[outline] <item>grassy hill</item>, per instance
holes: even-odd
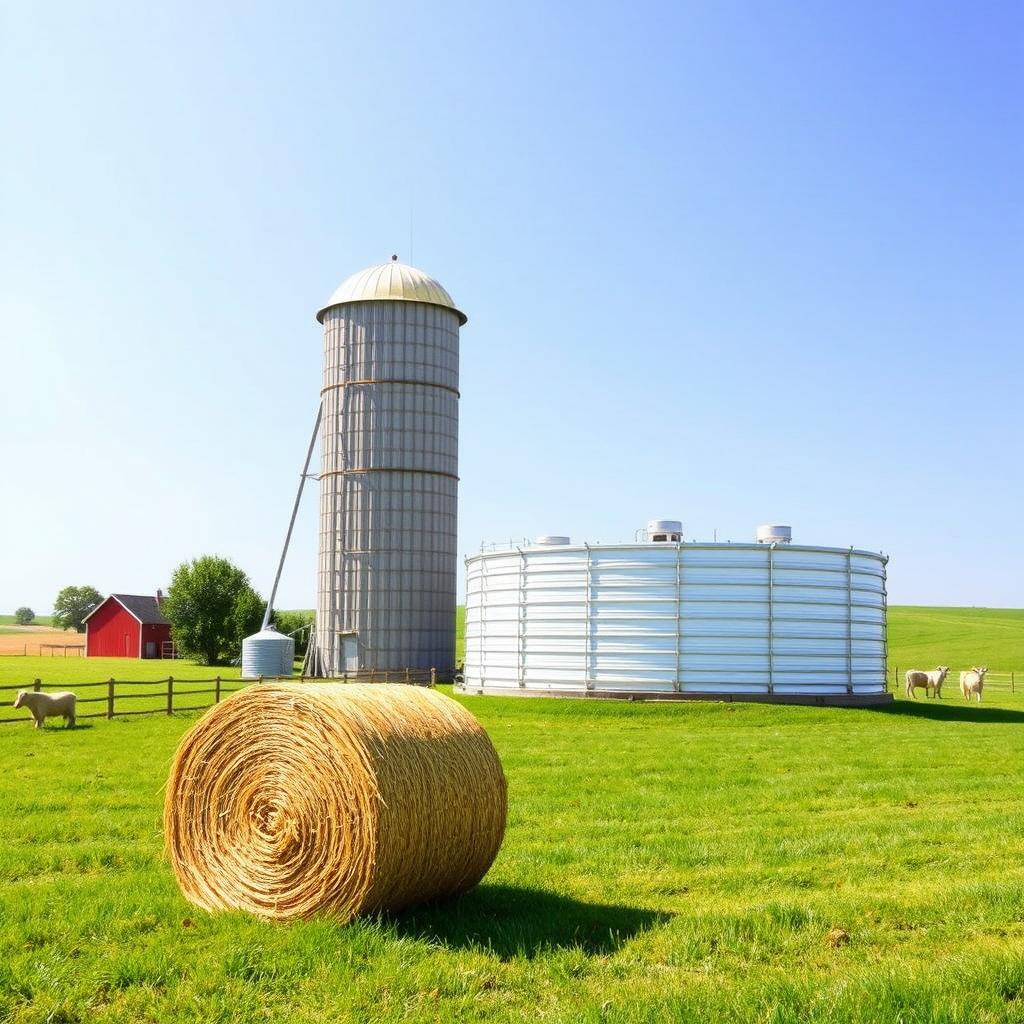
[[[37,626],[53,626],[53,621],[52,616],[46,615],[36,615],[31,624]],[[0,614],[0,626],[17,624],[14,614]]]
[[[945,664],[956,670],[984,664],[996,671],[1024,671],[1024,609],[956,608],[952,607],[894,606],[889,609],[888,628],[890,669],[929,668]]]

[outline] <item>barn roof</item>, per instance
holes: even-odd
[[[123,606],[143,624],[170,624],[160,611],[160,607],[155,597],[123,594],[112,594]]]
[[[145,595],[111,594],[92,610],[86,618],[90,618],[103,604],[112,599],[117,601],[134,617],[143,625],[171,625],[161,612],[159,604],[155,597]]]

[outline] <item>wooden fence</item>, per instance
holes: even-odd
[[[44,651],[48,652],[50,656],[57,656],[55,652],[60,651],[64,657],[67,657],[69,651],[74,652],[74,656],[85,657],[85,646],[78,644],[39,643],[39,654],[43,657]]]
[[[340,681],[434,685],[437,680],[436,670],[405,669],[391,672],[367,671],[349,674],[340,680],[313,679],[308,677],[224,678],[219,675],[207,678],[176,678],[172,676],[155,680],[117,680],[113,678],[100,682],[68,683],[44,683],[38,678],[31,684],[0,685],[0,693],[10,693],[13,699],[0,701],[0,709],[12,708],[17,690],[29,689],[38,692],[71,690],[76,693],[76,708],[93,705],[104,705],[101,709],[76,713],[76,719],[103,718],[110,719],[129,715],[162,714],[204,710],[220,702],[222,698],[247,686],[270,681],[287,681],[309,683]],[[16,717],[0,718],[0,724],[28,721],[27,711]],[[125,710],[117,705],[124,701],[146,701],[150,706],[133,705]],[[98,696],[81,696],[77,691],[86,690],[92,691],[103,688]],[[194,701],[200,697],[207,699],[199,704]]]
[[[34,657],[38,656],[65,657],[71,656],[76,657],[85,657],[85,644],[65,644],[26,640],[21,643],[22,651],[13,649],[8,636],[7,650],[0,650],[0,657]],[[29,652],[29,646],[36,648],[34,653]]]
[[[995,690],[1004,691],[1015,695],[1015,671],[1000,672],[994,671],[988,671],[984,678],[984,691]],[[959,674],[961,670],[951,668],[943,684],[943,690],[960,696],[959,683]],[[907,670],[894,667],[892,671],[893,675],[893,693],[903,694],[905,690],[905,681],[903,677]]]

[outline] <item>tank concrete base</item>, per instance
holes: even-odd
[[[892,704],[894,698],[892,693],[784,694],[731,693],[654,691],[647,692],[623,690],[585,691],[570,689],[533,690],[522,688],[491,688],[484,690],[456,687],[454,692],[466,696],[482,696],[591,699],[604,699],[634,702],[668,702],[695,701],[737,703],[758,703],[807,706],[870,707]]]

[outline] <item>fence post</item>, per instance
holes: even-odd
[[[173,714],[173,676],[168,676],[168,682],[167,699],[166,714],[169,716]]]
[[[221,678],[219,674],[215,677],[215,703],[219,703],[221,695]]]
[[[405,683],[409,685],[410,679],[410,669],[407,667],[405,670]]]
[[[264,678],[262,674],[260,674],[257,680],[258,684],[262,684],[264,682]]]
[[[107,703],[106,716],[108,720],[114,717],[115,682],[115,680],[112,676],[108,681],[107,688]]]
[[[432,687],[436,686],[437,678],[437,672],[436,668],[432,667],[430,671],[430,686]]]

